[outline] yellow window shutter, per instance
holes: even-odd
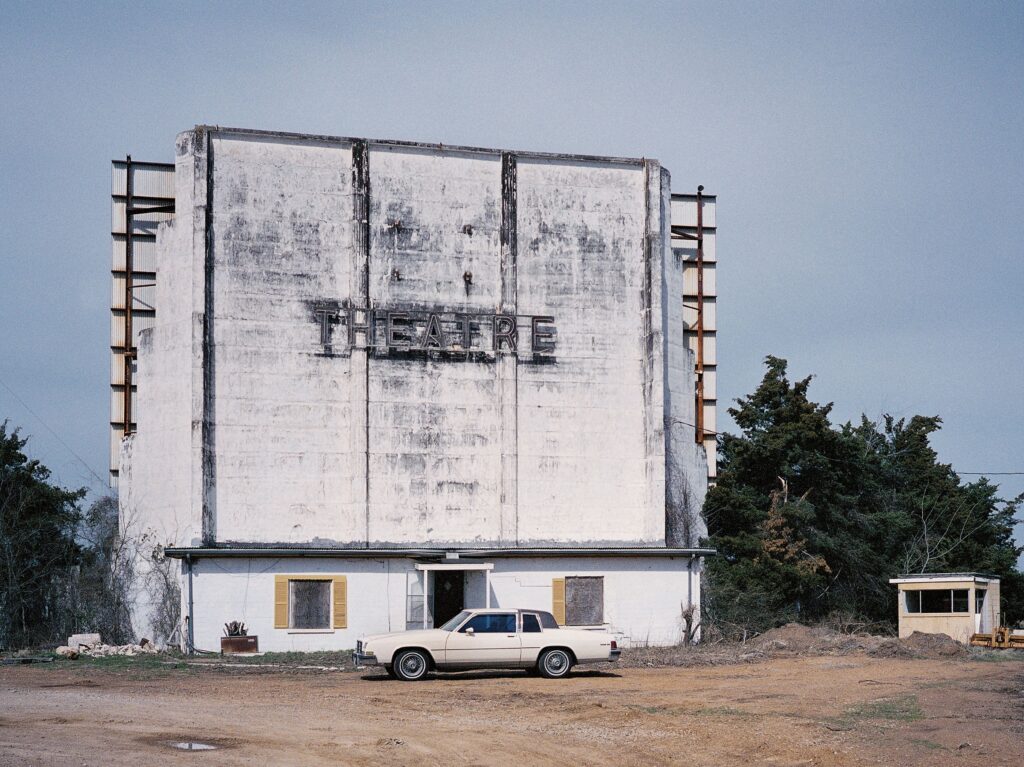
[[[333,628],[338,629],[343,629],[347,628],[347,576],[334,576],[333,581]]]
[[[285,629],[289,627],[289,606],[288,602],[289,592],[289,581],[288,576],[282,575],[275,575],[274,608],[274,628],[281,628]]]
[[[565,598],[565,578],[554,578],[552,581],[552,612],[555,619],[561,626],[565,624],[566,605]]]

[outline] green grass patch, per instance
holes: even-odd
[[[947,750],[945,746],[932,740],[911,738],[909,742],[929,750]]]
[[[1024,651],[1013,649],[997,649],[971,648],[970,656],[970,660],[985,663],[1011,663],[1015,662],[1024,664]]]
[[[703,706],[687,712],[697,716],[733,716],[746,717],[750,715],[748,712],[728,706]]]
[[[645,713],[650,715],[665,714],[677,713],[668,707],[662,706],[647,706],[635,705],[629,704],[627,708]]]
[[[907,722],[917,721],[923,718],[923,713],[920,707],[916,696],[911,695],[879,700],[855,705],[846,709],[844,718],[848,720],[877,719]]]
[[[273,664],[280,665],[346,666],[352,664],[352,650],[344,651],[296,652],[269,652],[258,655],[248,656],[226,655],[217,659],[234,663],[253,665]]]
[[[688,708],[676,706],[644,706],[630,704],[627,708],[652,715],[701,716],[728,716],[749,717],[751,713],[738,709],[724,706],[720,707],[703,706],[696,708]]]

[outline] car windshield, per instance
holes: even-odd
[[[440,630],[451,631],[455,630],[464,620],[470,616],[471,612],[467,610],[464,610],[439,627]]]

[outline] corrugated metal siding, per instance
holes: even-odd
[[[111,316],[110,344],[112,348],[121,349],[124,347],[124,317],[123,312],[114,312]],[[133,324],[134,346],[137,346],[139,342],[139,335],[144,329],[152,328],[155,324],[155,315],[140,314],[136,313],[133,317]]]
[[[705,262],[703,286],[705,297],[712,297],[717,296],[717,284],[716,265]],[[697,289],[697,271],[695,267],[684,269],[684,292],[689,295],[696,295]]]
[[[671,220],[673,226],[696,226],[697,211],[695,195],[685,194],[687,195],[674,195],[671,204],[672,211]],[[716,197],[712,195],[704,195],[703,226],[707,228],[716,228]]]
[[[124,386],[124,355],[121,351],[112,350],[111,355],[111,386]],[[112,421],[118,419],[112,418]]]
[[[143,197],[160,197],[173,198],[175,194],[173,168],[168,168],[133,162],[133,195]],[[112,166],[112,179],[111,192],[112,196],[123,196],[127,194],[126,183],[126,165],[124,161],[115,161]]]
[[[155,286],[155,278],[150,275],[143,275],[135,274],[133,281],[133,297],[135,310],[150,311],[155,310],[156,291]],[[111,310],[123,310],[125,306],[125,284],[126,280],[123,275],[113,275],[112,281]]]
[[[173,219],[174,213],[149,213],[145,214],[137,214],[133,219],[133,233],[145,235],[155,235],[160,222]],[[111,232],[115,234],[125,234],[125,214],[126,204],[124,200],[112,199]],[[136,198],[134,207],[166,205],[166,200],[149,200]]]
[[[110,395],[110,411],[112,418],[120,419],[123,412],[124,398],[124,392],[123,387],[119,388],[111,388]]]
[[[135,272],[143,272],[156,273],[156,241],[147,239],[135,239],[133,243],[133,268]],[[125,271],[125,253],[126,249],[125,234],[113,235],[113,257],[112,270],[117,271]]]

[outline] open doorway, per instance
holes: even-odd
[[[465,572],[461,570],[437,570],[433,572],[434,582],[432,591],[433,601],[433,618],[434,626],[440,626],[460,612],[464,607],[464,584]]]

